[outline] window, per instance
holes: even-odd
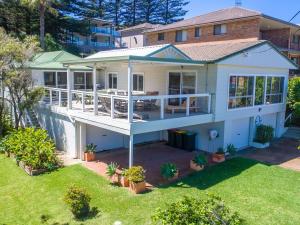
[[[56,72],[44,72],[44,82],[45,86],[56,87]]]
[[[226,34],[227,30],[227,26],[224,24],[220,25],[214,25],[214,35],[219,35]]]
[[[266,100],[266,104],[268,104],[281,103],[283,99],[283,91],[284,81],[284,77],[267,77],[267,81]]]
[[[299,36],[297,35],[293,35],[292,40],[293,43],[295,44],[299,44]]]
[[[117,74],[115,73],[109,73],[108,76],[108,88],[111,89],[117,89]]]
[[[291,57],[291,59],[294,63],[299,64],[299,59],[296,57]]]
[[[80,89],[85,89],[85,79],[84,72],[74,72],[74,88],[75,90]]]
[[[144,76],[141,74],[133,74],[133,91],[144,91]]]
[[[158,33],[158,41],[163,41],[164,39],[164,33]]]
[[[187,40],[187,32],[182,30],[178,30],[180,31],[176,31],[175,40],[177,42],[182,42]]]
[[[238,108],[252,106],[253,104],[253,93],[254,77],[252,76],[232,76],[230,77],[229,90],[229,99],[228,108],[232,109],[234,108]]]
[[[60,88],[66,89],[67,87],[67,73],[65,72],[57,72],[57,87]]]
[[[195,35],[193,35],[197,38],[199,38],[201,35],[201,28],[200,27],[196,27],[195,30]]]
[[[265,77],[261,76],[257,76],[256,78],[255,85],[255,105],[263,105],[264,103],[264,93],[265,87],[264,89],[265,85]]]

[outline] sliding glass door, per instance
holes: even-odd
[[[196,73],[194,72],[170,72],[169,75],[169,81],[168,94],[171,95],[191,94],[195,94],[196,92]],[[177,105],[182,104],[185,99],[177,98],[173,98],[175,99],[169,99],[169,105]]]

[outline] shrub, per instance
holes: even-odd
[[[85,152],[88,153],[95,153],[96,151],[97,145],[96,145],[92,143],[90,145],[89,143],[86,147]]]
[[[114,176],[116,174],[117,168],[120,166],[116,163],[112,162],[107,166],[106,171],[106,175],[110,177]]]
[[[129,181],[136,183],[143,182],[145,179],[145,171],[142,166],[134,166],[130,168],[127,171],[127,177]]]
[[[173,178],[178,171],[177,166],[174,164],[170,163],[166,163],[161,166],[161,174],[165,179],[169,179]]]
[[[229,154],[233,156],[234,155],[236,154],[237,148],[232,144],[228,144],[226,148],[226,150]]]
[[[216,153],[219,154],[225,154],[224,148],[220,147],[219,147]]]
[[[273,139],[274,135],[274,128],[272,126],[264,125],[258,125],[256,129],[256,135],[254,141],[260,143],[264,144],[269,142]]]
[[[196,165],[201,166],[205,166],[207,164],[207,160],[204,154],[198,154],[198,155],[194,157],[193,161]]]
[[[91,199],[90,195],[87,193],[86,189],[78,187],[74,185],[70,187],[69,188],[64,198],[65,203],[69,206],[71,211],[75,218],[80,218],[85,217],[89,214],[90,208],[89,204]]]
[[[231,225],[238,225],[242,223],[241,219],[237,213],[233,213],[225,206],[223,201],[219,197],[212,195],[208,195],[208,197],[204,199],[194,198],[185,196],[182,200],[172,203],[168,204],[165,209],[158,208],[155,213],[152,217],[153,224],[168,225],[184,225],[199,224],[208,225],[213,224],[220,225],[224,224]]]
[[[300,102],[300,77],[296,77],[289,80],[288,89],[288,104],[291,109],[295,109],[295,104],[296,102]]]
[[[28,166],[32,169],[52,169],[58,165],[58,161],[57,157],[55,153],[55,146],[53,141],[49,138],[46,130],[40,129],[28,128],[24,128],[26,129],[21,129],[17,130],[9,135],[8,135],[3,144],[5,151],[11,152],[15,155],[17,159],[22,161]]]

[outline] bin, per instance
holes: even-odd
[[[183,149],[187,150],[188,151],[194,151],[196,148],[196,140],[195,136],[196,138],[196,133],[194,132],[189,132],[191,131],[184,133],[183,144]]]
[[[176,141],[175,143],[176,139],[175,135],[176,129],[169,129],[168,132],[168,145],[169,145],[173,147],[177,146],[176,145]]]
[[[175,132],[176,142],[176,147],[178,148],[182,148],[184,147],[183,143],[184,144],[183,142],[184,136],[187,131],[183,130],[178,130]]]

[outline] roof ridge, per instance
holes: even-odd
[[[53,58],[54,59],[50,61],[56,61],[63,53],[64,55],[64,51],[63,50],[61,50],[57,52],[59,53]]]
[[[255,43],[262,42],[267,42],[266,40],[262,40],[248,39],[241,39],[237,40],[233,40],[221,41],[203,42],[199,43],[200,42],[191,43],[187,43],[176,45],[175,46],[175,47],[180,46],[182,47],[187,46],[191,46],[196,45],[205,46],[210,45],[208,46],[213,46],[225,44],[232,43],[232,44],[241,43],[246,43],[257,42]]]

